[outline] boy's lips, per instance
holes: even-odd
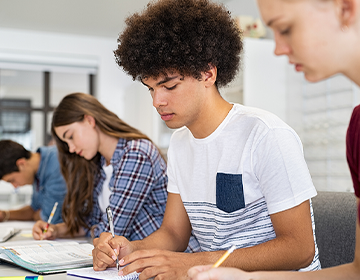
[[[166,121],[170,120],[173,116],[175,114],[171,113],[160,113],[161,119],[165,121]]]

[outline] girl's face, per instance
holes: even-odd
[[[75,153],[83,157],[88,160],[90,160],[97,154],[99,145],[99,137],[96,127],[95,121],[93,117],[85,115],[83,121],[71,123],[72,124],[56,127],[55,126],[55,131],[57,136],[68,145],[70,153]]]
[[[287,55],[289,59],[289,63],[294,64],[295,70],[304,72],[306,79],[313,82],[323,79],[342,71],[341,66],[344,62],[339,50],[344,48],[339,37],[344,35],[340,18],[340,12],[335,1],[330,0],[326,1],[318,0],[257,0],[260,11],[264,21],[274,32],[274,36],[276,44],[275,55]]]

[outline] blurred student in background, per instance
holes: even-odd
[[[55,146],[43,147],[38,148],[36,152],[32,152],[27,150],[20,144],[10,140],[0,140],[0,179],[12,184],[16,188],[26,185],[33,185],[33,191],[31,200],[31,204],[16,210],[4,210],[0,211],[0,221],[4,222],[8,220],[40,220],[47,221],[55,203],[58,202],[58,207],[52,219],[52,223],[58,223],[62,222],[61,211],[66,192],[66,184],[60,170],[57,148]]]
[[[288,55],[289,63],[294,64],[295,70],[304,72],[305,77],[308,81],[316,82],[338,73],[343,74],[360,86],[360,0],[257,0],[264,22],[273,29],[276,44],[275,55]],[[211,269],[211,266],[200,266],[192,268],[188,271],[189,278],[196,280],[260,279],[360,279],[360,226],[359,221],[360,215],[358,214],[356,234],[356,244],[354,260],[352,263],[312,272],[293,273],[289,272],[247,272],[232,268],[221,268]],[[359,211],[360,185],[360,106],[356,106],[353,112],[347,132],[347,158],[352,178]]]

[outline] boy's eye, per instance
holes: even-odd
[[[171,87],[164,87],[168,90],[172,90],[175,89],[177,85],[175,85]]]

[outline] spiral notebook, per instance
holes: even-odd
[[[114,268],[107,268],[106,270],[102,271],[94,271],[92,266],[88,268],[75,269],[67,271],[67,275],[69,275],[88,279],[111,280],[138,280],[139,273],[134,272],[130,274],[123,276],[118,276],[118,273],[117,268],[113,267]]]

